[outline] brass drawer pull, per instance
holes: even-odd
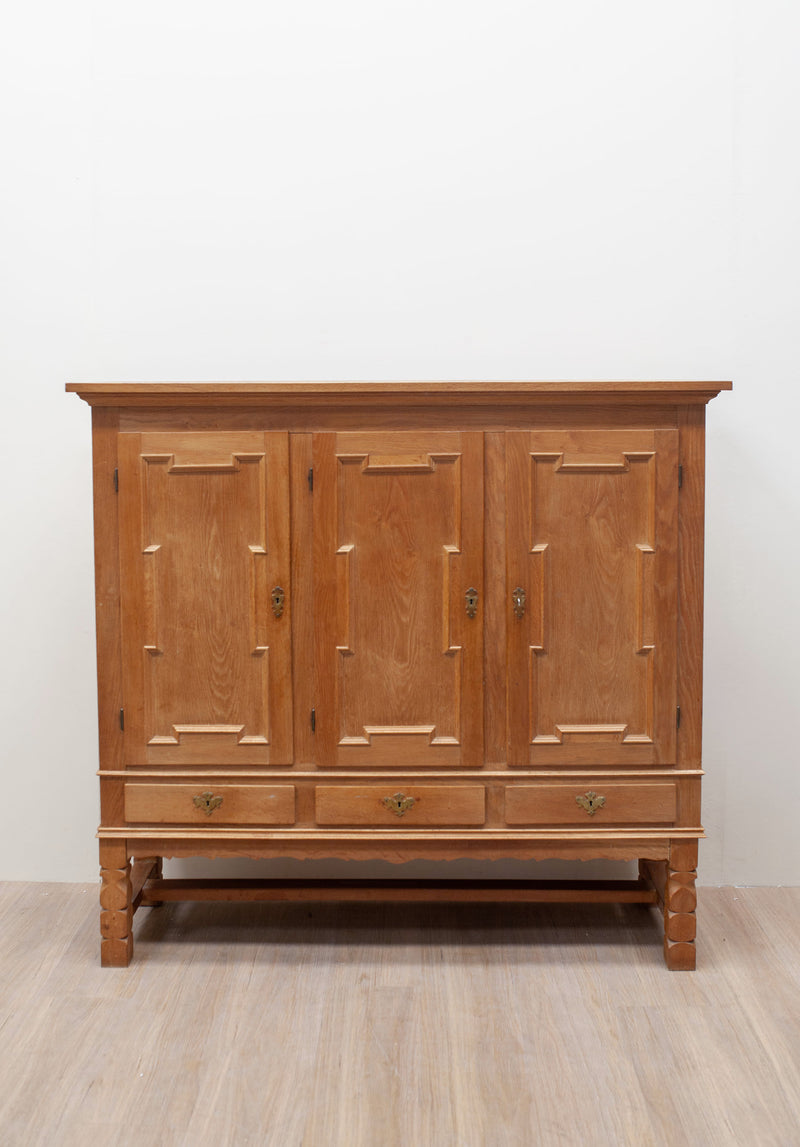
[[[221,806],[223,800],[223,796],[214,796],[213,792],[208,791],[195,796],[194,795],[193,802],[196,807],[204,812],[207,816],[211,816],[214,810]]]
[[[603,807],[606,802],[605,796],[597,794],[595,791],[589,790],[584,795],[576,796],[576,802],[587,812],[589,816],[594,816],[597,810]]]
[[[394,812],[399,818],[415,805],[415,798],[406,795],[402,792],[398,792],[391,796],[384,797],[382,802],[387,809]]]
[[[526,593],[522,587],[516,587],[513,592],[512,597],[515,617],[522,618],[525,612],[526,604]]]
[[[284,612],[285,592],[281,586],[275,586],[272,591],[271,596],[271,603],[273,612],[276,619],[280,618]]]
[[[478,605],[478,591],[474,587],[470,587],[465,594],[466,613],[469,618],[473,618],[476,616]]]

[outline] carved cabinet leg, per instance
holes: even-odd
[[[132,897],[131,868],[126,846],[115,843],[100,845],[101,881],[100,899],[101,965],[107,967],[126,967],[132,958],[133,950],[132,921],[133,916]]]
[[[671,970],[694,970],[696,965],[696,893],[697,841],[677,841],[671,843],[670,856],[667,863],[666,884],[664,899],[664,950],[667,967]]]

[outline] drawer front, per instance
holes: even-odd
[[[639,784],[617,783],[606,784],[599,780],[590,785],[562,784],[523,785],[505,788],[505,822],[509,825],[570,825],[592,827],[608,824],[672,824],[677,818],[677,786],[673,783],[647,783]]]
[[[316,822],[321,825],[353,825],[399,827],[440,826],[470,826],[483,825],[486,820],[484,787],[479,785],[414,785],[398,787],[391,784],[375,785],[322,785],[316,787]]]
[[[289,825],[295,823],[295,785],[240,785],[205,783],[201,781],[191,784],[126,784],[124,788],[124,812],[127,823],[159,823],[209,825],[219,824],[276,825]]]

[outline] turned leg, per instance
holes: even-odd
[[[666,865],[666,884],[664,892],[664,951],[667,967],[671,970],[694,970],[696,965],[696,890],[695,886],[698,848],[696,841],[671,841],[670,855]]]
[[[101,881],[100,899],[101,965],[107,967],[126,967],[130,962],[133,952],[132,919],[133,915],[132,896],[131,867],[125,842],[102,842],[100,846]]]

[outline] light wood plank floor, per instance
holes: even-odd
[[[253,1144],[280,1147],[506,1147],[536,1145],[797,1146],[800,1140],[800,889],[700,889],[700,964],[697,973],[669,973],[663,968],[658,914],[645,906],[348,906],[177,904],[137,914],[135,963],[125,971],[98,967],[96,887],[82,885],[0,884],[0,1145],[18,1147],[112,1144],[116,1147],[217,1147]]]

